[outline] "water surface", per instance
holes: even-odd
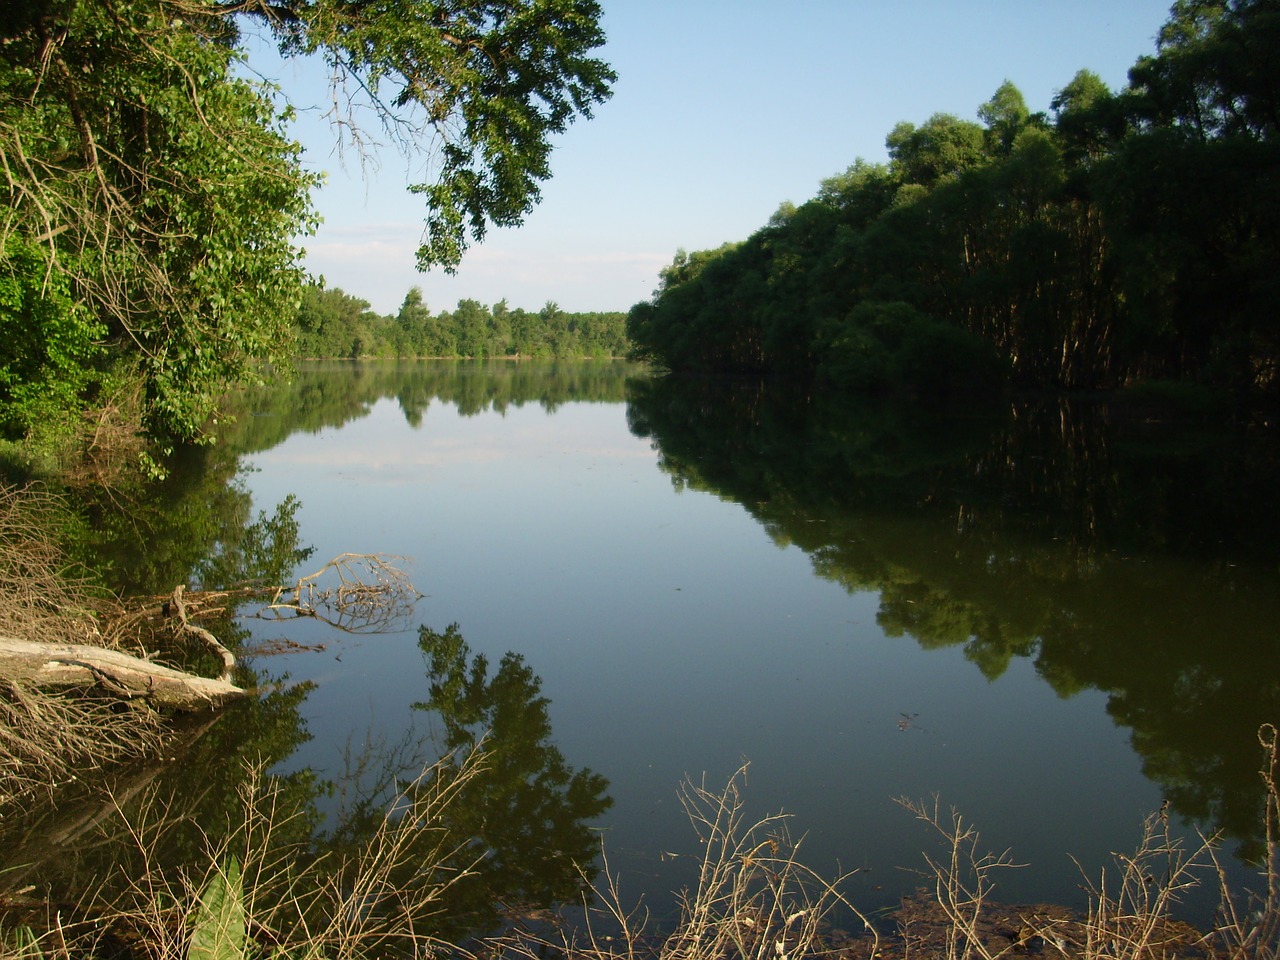
[[[351,744],[421,729],[443,741],[451,730],[442,669],[423,638],[452,634],[489,667],[486,709],[501,710],[497,666],[512,653],[513,704],[543,704],[551,743],[568,770],[603,776],[611,804],[579,825],[601,830],[625,895],[643,896],[660,916],[673,909],[667,892],[686,880],[698,843],[676,798],[683,777],[720,785],[744,762],[752,812],[788,812],[811,865],[826,873],[854,870],[853,900],[870,912],[914,887],[931,837],[895,800],[940,798],[977,824],[987,844],[1033,866],[1001,877],[1001,898],[1079,903],[1075,859],[1092,871],[1137,842],[1142,818],[1169,799],[1179,822],[1227,831],[1229,849],[1255,850],[1260,837],[1257,725],[1280,718],[1280,593],[1277,582],[1276,448],[1267,431],[1148,422],[1097,408],[1050,404],[938,416],[885,408],[835,409],[756,384],[671,384],[622,365],[420,363],[304,366],[292,386],[248,397],[226,451],[242,452],[240,487],[261,511],[296,496],[300,537],[315,550],[298,571],[348,550],[402,555],[423,598],[399,631],[349,637],[312,622],[248,623],[253,639],[323,644],[324,649],[261,662],[313,686],[296,706],[308,738],[278,756],[277,769],[334,776]]]

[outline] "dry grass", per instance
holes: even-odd
[[[1219,850],[1219,837],[1197,834],[1189,845],[1174,833],[1166,808],[1146,818],[1138,846],[1132,854],[1116,854],[1114,871],[1103,870],[1096,880],[1082,873],[1089,906],[1081,917],[1037,908],[1014,912],[992,900],[994,871],[1016,866],[1007,853],[995,855],[982,850],[977,832],[954,810],[944,815],[936,801],[930,805],[904,800],[903,805],[938,832],[946,857],[925,857],[934,886],[931,909],[942,914],[941,933],[936,932],[912,954],[919,960],[936,957],[948,960],[992,960],[1033,950],[1068,960],[1157,960],[1161,958],[1208,957],[1224,960],[1277,960],[1280,956],[1280,856],[1276,847],[1280,795],[1277,791],[1277,730],[1266,724],[1258,731],[1264,759],[1260,773],[1264,787],[1265,857],[1258,874],[1260,890],[1232,889]],[[1216,882],[1221,902],[1217,921],[1209,932],[1196,931],[1178,919],[1177,912],[1185,894],[1207,882]],[[911,929],[903,935],[908,948],[914,942]]]
[[[30,913],[20,943],[33,960],[108,955],[165,960],[188,960],[202,897],[217,876],[236,893],[248,922],[241,942],[225,942],[215,956],[273,955],[331,960],[365,960],[377,956],[424,957],[458,950],[436,937],[442,904],[451,887],[469,875],[470,837],[459,837],[448,829],[446,813],[484,766],[479,748],[458,762],[450,755],[403,786],[370,834],[357,846],[338,853],[316,850],[306,829],[295,829],[295,820],[306,815],[290,802],[279,781],[254,768],[242,786],[242,822],[225,824],[221,833],[205,833],[197,863],[183,870],[164,865],[161,854],[170,831],[183,825],[184,811],[171,809],[154,797],[129,805],[132,818],[119,806],[116,815],[125,822],[132,855],[121,855],[118,875],[103,877],[99,889],[89,892],[75,905],[44,903],[38,933]],[[11,934],[0,945],[0,957],[21,955]]]
[[[1280,846],[1280,793],[1277,782],[1278,765],[1280,761],[1280,737],[1275,726],[1268,724],[1259,729],[1259,742],[1263,749],[1264,760],[1260,775],[1265,788],[1264,831],[1265,862],[1259,876],[1263,887],[1256,891],[1237,891],[1231,889],[1216,850],[1211,850],[1220,891],[1221,913],[1219,923],[1214,932],[1214,944],[1222,956],[1235,960],[1277,960],[1280,956]]]
[[[0,634],[38,641],[93,643],[99,638],[97,619],[98,607],[84,581],[68,574],[64,557],[56,546],[48,542],[48,530],[58,529],[62,506],[58,497],[38,487],[18,488],[0,486],[0,579],[5,589],[0,592]]]
[[[848,912],[858,919],[874,942],[878,936],[866,917],[844,897],[839,888],[848,875],[830,881],[821,877],[798,860],[800,843],[790,837],[782,814],[751,821],[745,816],[741,791],[747,770],[744,765],[720,791],[690,781],[681,786],[680,801],[698,836],[700,852],[696,885],[680,894],[680,916],[672,932],[655,936],[646,910],[625,904],[605,858],[603,883],[594,889],[595,899],[580,930],[566,928],[555,941],[529,935],[513,938],[503,944],[506,953],[532,960],[545,957],[549,950],[577,960],[797,960],[833,953],[823,941],[824,921],[836,910]]]
[[[145,755],[157,748],[162,734],[156,719],[146,711],[125,709],[107,699],[90,697],[72,698],[47,694],[0,678],[0,820],[9,818],[69,782],[115,762]],[[106,645],[98,625],[106,604],[92,595],[85,582],[69,575],[58,549],[47,541],[47,530],[56,528],[61,501],[39,488],[20,490],[0,488],[0,580],[6,587],[0,594],[0,635],[43,642]]]
[[[449,888],[472,873],[470,839],[450,832],[448,812],[482,764],[480,750],[459,762],[447,757],[398,792],[368,839],[339,853],[315,854],[290,828],[293,816],[274,782],[257,772],[243,790],[244,821],[206,838],[198,869],[186,873],[150,866],[125,878],[125,893],[88,899],[75,918],[51,915],[42,936],[21,939],[25,957],[55,960],[127,942],[131,956],[168,960],[187,959],[202,897],[219,871],[237,888],[247,920],[240,955],[284,956],[318,960],[367,960],[374,957],[502,957],[526,960],[801,960],[823,956],[915,960],[995,960],[1008,956],[1038,956],[1068,960],[1166,960],[1195,957],[1229,960],[1277,960],[1276,730],[1263,727],[1268,859],[1260,875],[1266,888],[1240,897],[1228,890],[1212,837],[1184,849],[1162,811],[1149,818],[1135,853],[1116,856],[1116,870],[1086,883],[1090,907],[1078,916],[1058,908],[1011,909],[992,900],[997,871],[1017,866],[1008,855],[984,853],[977,832],[960,816],[933,804],[907,803],[908,808],[937,831],[946,855],[926,858],[935,884],[929,896],[913,904],[916,930],[884,939],[838,889],[843,878],[828,882],[803,865],[781,815],[751,821],[743,810],[744,766],[721,791],[686,782],[680,796],[699,841],[697,880],[682,894],[679,920],[670,932],[655,932],[643,907],[626,905],[607,863],[583,922],[535,935],[527,930],[462,946],[439,938]],[[1216,869],[1224,898],[1219,923],[1208,933],[1195,932],[1174,917],[1180,896]],[[134,847],[147,864],[156,864],[166,826],[178,812],[143,803],[145,821],[131,824]],[[858,944],[831,944],[824,935],[833,911],[859,918],[867,932]]]

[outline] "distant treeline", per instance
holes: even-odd
[[[800,375],[824,386],[869,393],[951,394],[1000,383],[1071,389],[1113,388],[1140,380],[1191,380],[1248,392],[1280,393],[1280,57],[1280,15],[1274,0],[1178,0],[1159,34],[1156,53],[1138,60],[1123,91],[1115,94],[1092,72],[1082,71],[1052,98],[1050,114],[1031,112],[1017,88],[1007,81],[977,112],[979,123],[937,113],[920,126],[903,121],[887,136],[888,164],[855,163],[799,208],[787,203],[755,235],[715,250],[676,254],[652,300],[631,308],[627,331],[641,354],[674,369],[756,370]]]
[[[459,300],[455,310],[432,314],[418,287],[411,288],[396,315],[386,316],[371,311],[367,302],[338,289],[312,285],[305,288],[296,321],[297,356],[308,358],[382,357],[559,358],[624,356],[630,351],[625,331],[626,313],[566,313],[550,301],[536,314],[519,308],[511,310],[503,300],[490,307],[470,299]]]

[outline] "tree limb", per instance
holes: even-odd
[[[16,683],[23,683],[42,688],[96,687],[123,699],[145,699],[157,708],[188,712],[214,709],[245,695],[246,691],[224,679],[213,679],[196,676],[117,651],[81,644],[47,643],[0,636],[0,676]]]

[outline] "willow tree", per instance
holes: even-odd
[[[614,73],[590,53],[604,42],[595,0],[445,0],[431,5],[403,0],[31,0],[0,11],[0,314],[19,349],[0,349],[0,402],[73,380],[76,403],[89,400],[96,374],[127,367],[126,382],[141,384],[147,425],[155,435],[186,439],[200,432],[226,383],[287,350],[290,317],[302,286],[296,243],[316,222],[308,197],[314,181],[301,167],[301,149],[288,135],[291,108],[275,88],[246,78],[244,36],[251,31],[272,38],[285,56],[320,57],[329,67],[336,139],[362,149],[376,138],[429,158],[430,179],[410,188],[425,200],[425,229],[418,255],[419,268],[455,269],[469,244],[482,240],[489,225],[517,225],[539,198],[539,184],[549,177],[553,137],[608,97]],[[31,415],[8,432],[34,425]]]

